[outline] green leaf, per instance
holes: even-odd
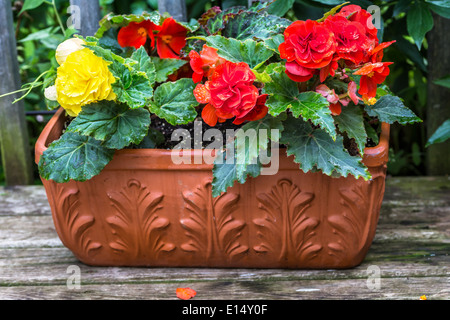
[[[99,24],[99,28],[95,35],[96,38],[101,38],[105,32],[112,28],[117,28],[127,26],[130,22],[134,22],[138,23],[143,21],[148,20],[158,25],[159,25],[161,20],[161,16],[158,11],[153,11],[149,13],[145,12],[139,15],[132,14],[124,15],[115,15],[111,13],[107,15],[102,19],[100,20]]]
[[[139,49],[134,52],[133,53],[130,58],[136,61],[137,63],[133,65],[134,70],[142,72],[144,72],[149,80],[152,87],[155,82],[156,78],[156,71],[155,66],[146,51],[143,45]]]
[[[25,11],[34,9],[38,7],[44,3],[46,1],[44,0],[25,0],[25,2],[24,2],[21,10],[19,13],[19,15],[23,13]]]
[[[141,149],[154,149],[165,142],[165,138],[163,134],[159,131],[158,130],[151,127],[150,127],[147,134],[144,138],[139,145],[136,146],[136,148]]]
[[[278,34],[268,39],[264,40],[264,45],[271,50],[278,54],[279,54],[279,49],[278,51],[279,46],[283,41],[284,43],[284,35],[282,34]]]
[[[55,29],[52,27],[48,27],[48,28],[37,31],[27,35],[26,37],[18,41],[19,42],[24,42],[36,40],[41,40],[46,39],[50,37],[55,34]]]
[[[448,75],[440,79],[434,80],[433,83],[434,83],[441,86],[448,88],[450,88],[450,75]]]
[[[327,5],[338,5],[342,3],[342,1],[340,0],[313,0],[311,1]]]
[[[420,1],[416,1],[412,7],[407,14],[407,30],[409,34],[413,39],[415,43],[419,50],[420,50],[423,41],[427,32],[433,28],[434,23],[432,15],[429,9],[426,4]]]
[[[112,72],[115,77],[119,76],[118,79],[119,80],[112,84],[113,90],[117,96],[117,101],[127,104],[130,108],[138,108],[143,107],[148,105],[150,99],[153,95],[153,89],[150,81],[147,77],[145,73],[141,72],[132,72],[123,65]],[[116,72],[120,70],[123,72]]]
[[[348,106],[343,108],[340,115],[334,117],[337,124],[341,132],[346,132],[349,138],[353,138],[357,144],[361,155],[363,154],[367,140],[367,134],[365,128],[363,114],[362,110],[357,106]]]
[[[125,103],[131,108],[139,108],[148,105],[150,99],[153,95],[153,86],[155,79],[154,66],[150,59],[143,48],[140,49],[133,53],[134,58],[129,58],[125,59],[113,53],[111,50],[103,48],[97,45],[98,39],[90,37],[86,37],[86,47],[90,49],[99,57],[111,63],[107,66],[116,80],[112,85],[113,90],[117,97],[117,101]]]
[[[432,3],[428,3],[428,7],[434,12],[439,15],[445,18],[450,19],[450,7],[439,6]]]
[[[419,166],[421,164],[422,160],[422,153],[420,149],[419,145],[416,141],[412,144],[411,157],[415,166]]]
[[[103,101],[98,103],[94,103],[83,107],[82,111],[71,123],[67,129],[68,132],[77,132],[82,135],[91,136],[97,140],[104,141],[103,146],[112,149],[122,149],[132,143],[139,144],[146,135],[150,124],[150,114],[145,108],[129,109],[127,105],[114,103],[109,101]]]
[[[220,33],[226,25],[227,21],[236,15],[241,12],[246,8],[240,7],[233,7],[227,8],[223,11],[212,6],[206,13],[202,15],[200,23],[204,26],[206,30],[209,35],[216,35]],[[222,7],[225,8],[223,5],[222,3]]]
[[[256,69],[271,57],[275,53],[266,47],[265,47],[263,43],[259,43],[253,40],[249,39],[242,41],[234,39],[230,39],[220,36],[210,36],[205,38],[207,45],[217,49],[218,55],[225,59],[235,63],[244,62],[248,64],[251,69]]]
[[[434,144],[441,143],[449,139],[450,139],[450,119],[447,119],[432,135],[427,142],[425,146],[426,147],[427,147]]]
[[[368,138],[372,140],[375,144],[378,144],[379,142],[379,136],[377,132],[371,125],[371,124],[365,121],[364,124],[366,133],[367,133]]]
[[[272,2],[269,7],[268,6],[267,12],[274,15],[282,17],[283,16],[287,13],[287,11],[291,9],[295,1],[296,0],[277,0],[273,2]]]
[[[253,164],[257,164],[259,155],[268,149],[269,143],[271,141],[278,143],[281,133],[284,129],[281,118],[275,118],[269,115],[260,120],[249,122],[240,128],[235,134],[236,140],[236,147],[235,145],[237,165],[236,176],[239,181],[244,181],[247,173],[247,166]]]
[[[334,140],[336,137],[336,131],[333,118],[329,107],[329,103],[321,94],[311,91],[299,93],[297,84],[288,77],[284,71],[284,67],[280,66],[275,68],[270,74],[272,81],[265,84],[263,92],[270,95],[266,103],[269,109],[271,115],[276,116],[289,108],[295,117],[301,116],[305,121],[310,120],[330,134]]]
[[[231,152],[228,159],[226,150],[222,152],[218,154],[213,167],[212,196],[215,197],[219,196],[222,192],[226,192],[228,188],[233,186],[236,181],[240,183],[245,183],[247,176],[256,177],[260,174],[262,166],[259,161],[255,164],[250,164],[244,167],[246,169],[242,169],[238,168],[242,165],[239,165],[236,158],[235,153]],[[238,178],[237,171],[240,170],[240,178]]]
[[[402,37],[397,39],[396,46],[401,51],[400,54],[404,54],[404,55],[412,60],[414,64],[420,68],[423,72],[427,72],[427,68],[425,59],[424,58],[416,46],[404,38]]]
[[[450,8],[450,0],[425,0],[425,2],[441,7],[446,8]]]
[[[399,0],[394,6],[393,12],[392,16],[395,17],[399,15],[400,13],[408,11],[409,8],[411,3],[411,0]]]
[[[255,75],[257,81],[264,83],[271,82],[272,80],[270,74],[274,72],[273,70],[278,67],[281,67],[281,63],[272,63],[267,65],[263,65],[257,70],[254,69],[252,70]]]
[[[275,35],[282,33],[286,27],[288,27],[292,22],[286,19],[281,18],[274,15],[270,15],[266,13],[248,12],[242,12],[228,19],[224,28],[221,32],[221,35],[225,37],[243,41],[243,40],[252,39],[264,40],[270,38]]]
[[[323,22],[327,17],[335,14],[339,9],[345,5],[349,4],[349,2],[339,3],[342,1],[338,1],[338,3],[330,3],[333,4],[338,4],[338,5],[327,12],[325,13],[323,17],[317,20],[319,22]],[[332,1],[330,2],[334,2],[336,1]],[[326,1],[329,2],[331,1]],[[329,4],[328,2],[327,4]]]
[[[418,122],[422,122],[422,120],[415,115],[410,109],[405,106],[399,97],[390,95],[385,95],[380,98],[373,106],[365,106],[365,110],[369,116],[376,117],[381,121],[391,124],[398,122],[403,125]]]
[[[47,180],[53,180],[59,183],[69,182],[69,180],[84,181],[91,179],[93,176],[98,175],[111,160],[115,151],[104,147],[101,142],[91,137],[81,135],[74,132],[67,132],[62,135],[60,139],[50,144],[48,148],[43,154],[39,163],[39,172],[42,177]]]
[[[192,79],[184,78],[174,82],[170,82],[164,83],[157,88],[154,95],[153,100],[150,104],[150,110],[151,112],[168,121],[171,125],[185,124],[191,122],[196,118],[197,114],[195,107],[199,104],[196,100],[193,94],[194,87],[195,85]]]
[[[370,179],[370,174],[367,169],[362,163],[362,158],[358,156],[352,156],[344,149],[342,136],[337,136],[336,141],[332,140],[328,133],[320,129],[313,129],[310,124],[300,119],[290,117],[283,123],[284,129],[280,142],[287,145],[287,156],[294,155],[294,161],[300,164],[300,169],[306,173],[318,169],[328,176],[336,174],[346,177],[350,174],[357,178],[362,177],[366,180]]]
[[[156,82],[161,83],[165,82],[168,78],[168,76],[172,74],[176,71],[181,67],[187,63],[187,61],[179,59],[172,59],[168,58],[164,59],[161,59],[157,57],[151,57],[151,59],[155,66],[156,72]]]

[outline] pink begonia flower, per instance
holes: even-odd
[[[337,103],[339,101],[339,97],[335,92],[333,88],[332,90],[325,85],[323,84],[320,85],[316,87],[316,92],[320,93],[321,95],[327,99],[327,101],[333,104]]]
[[[355,82],[354,81],[350,81],[352,82],[348,83],[348,95],[355,105],[357,105],[360,99],[356,94],[357,90],[357,86]]]

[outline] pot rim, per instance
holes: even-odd
[[[129,160],[142,158],[153,159],[160,169],[163,162],[166,169],[177,170],[211,170],[214,165],[203,162],[199,164],[194,161],[192,164],[176,164],[171,161],[173,152],[171,149],[122,149],[115,152],[113,160],[105,167],[110,170],[118,170],[122,168],[121,162],[125,159],[126,163],[130,164]],[[64,108],[59,108],[55,114],[45,126],[38,139],[35,146],[35,163],[38,164],[41,156],[46,149],[48,145],[59,137],[62,130],[66,115]],[[364,149],[363,162],[367,167],[377,167],[385,165],[388,160],[390,125],[383,122],[381,126],[381,133],[378,145],[374,147],[368,147]],[[183,149],[177,154],[190,157],[191,159],[202,158],[206,150],[194,149]],[[155,169],[150,164],[146,164],[142,162],[129,169]],[[173,164],[167,165],[168,161]],[[298,171],[298,166],[295,167]]]

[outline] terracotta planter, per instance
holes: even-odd
[[[352,178],[332,178],[320,173],[303,173],[290,157],[280,150],[280,169],[276,175],[251,179],[242,185],[237,184],[226,193],[214,199],[211,196],[212,166],[207,164],[173,165],[169,150],[147,149],[118,151],[101,174],[86,182],[71,181],[63,184],[43,180],[52,211],[54,223],[60,239],[83,263],[100,266],[246,267],[257,268],[348,268],[360,264],[368,251],[375,233],[384,192],[389,132],[389,124],[383,124],[380,145],[365,149],[364,161],[373,175],[371,182]],[[60,137],[64,121],[64,110],[59,110],[45,128],[36,144],[36,164],[48,144]],[[193,155],[203,151],[192,150]]]

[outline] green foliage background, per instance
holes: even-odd
[[[349,2],[358,5],[365,9],[372,5],[377,5],[381,10],[381,26],[378,37],[384,41],[398,40],[397,42],[386,50],[384,61],[393,61],[391,73],[386,82],[393,92],[404,100],[405,104],[413,110],[421,119],[426,120],[427,82],[427,48],[426,33],[433,28],[433,13],[450,18],[450,5],[448,0],[382,1],[355,0]],[[67,9],[70,4],[68,0],[31,0],[21,1],[11,0],[13,11],[20,69],[23,84],[32,82],[52,65],[56,65],[54,55],[57,45],[64,40],[65,36],[61,29],[58,15],[65,29],[68,16]],[[426,135],[424,123],[404,126],[393,125],[391,129],[391,149],[388,170],[391,175],[425,175],[424,157],[425,153]],[[284,16],[292,20],[318,19],[336,5],[344,2],[340,0],[280,0],[272,13]],[[132,13],[138,14],[144,11],[157,10],[157,0],[99,0],[103,16],[112,11],[117,14]],[[223,9],[235,5],[248,6],[248,0],[186,0],[188,19],[197,18],[212,6],[219,6]],[[27,111],[47,109],[43,95],[43,89],[40,87],[33,90],[24,100]],[[31,147],[32,151],[37,138],[50,116],[38,117],[27,116]],[[0,185],[4,180],[1,164],[0,166]],[[40,183],[36,169],[36,183]]]

